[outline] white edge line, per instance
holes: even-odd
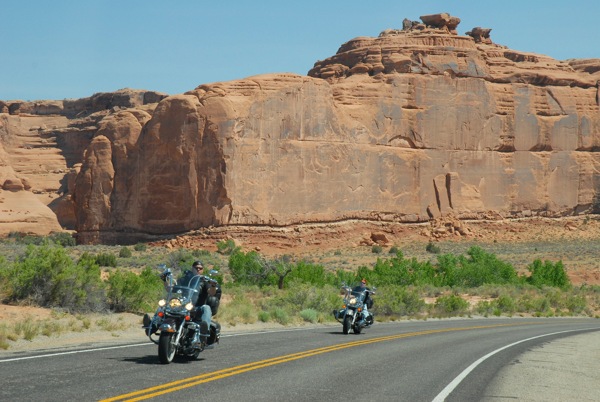
[[[490,357],[495,354],[506,349],[521,343],[539,338],[563,333],[585,331],[590,329],[588,328],[583,329],[571,330],[562,331],[540,335],[515,342],[495,350],[489,353],[475,361],[448,384],[431,402],[443,402],[456,387],[461,383],[464,378],[474,370],[477,366]]]

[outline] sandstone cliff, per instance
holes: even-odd
[[[396,222],[421,222],[447,214],[462,218],[541,216],[560,216],[598,212],[600,128],[599,59],[558,61],[543,55],[515,51],[493,43],[488,28],[475,27],[464,36],[457,35],[458,18],[442,14],[422,17],[422,22],[404,21],[402,29],[385,30],[376,38],[360,37],[343,44],[334,56],[316,63],[307,76],[288,74],[261,75],[242,80],[202,85],[187,93],[168,97],[154,96],[151,102],[106,111],[87,134],[89,140],[72,188],[64,193],[74,205],[73,223],[82,242],[129,242],[146,235],[175,234],[203,227],[239,224],[282,226],[298,223],[366,219]]]
[[[137,108],[141,110],[153,107],[167,95],[154,92],[125,89],[112,93],[100,93],[84,99],[56,101],[0,101],[0,236],[15,232],[41,234],[76,229],[76,216],[72,196],[75,191],[74,184],[81,165],[83,153],[97,132],[101,121],[105,116],[126,108]]]

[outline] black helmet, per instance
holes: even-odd
[[[203,265],[201,261],[195,261],[192,265],[193,268],[198,268],[198,266],[201,270],[203,267]]]

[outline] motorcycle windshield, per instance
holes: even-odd
[[[355,297],[358,301],[363,302],[365,297],[365,291],[352,291],[351,293],[352,297]]]
[[[184,304],[190,302],[195,305],[198,299],[202,282],[202,277],[197,275],[182,278],[177,285],[172,287],[169,293],[168,299],[170,300],[174,298],[181,300]]]

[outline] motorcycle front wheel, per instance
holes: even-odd
[[[352,318],[351,316],[347,316],[344,318],[343,325],[343,332],[346,336],[348,334],[352,325]]]
[[[158,351],[159,359],[162,364],[168,364],[173,361],[175,354],[176,350],[176,346],[172,342],[174,334],[172,333],[161,333],[159,338]]]

